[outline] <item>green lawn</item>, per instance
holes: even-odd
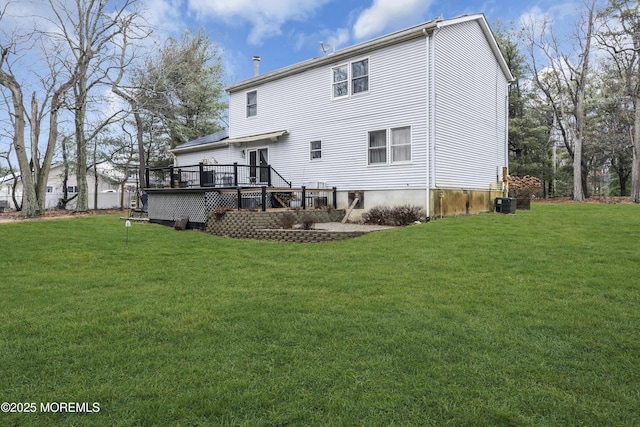
[[[305,244],[233,240],[155,225],[132,224],[127,247],[124,223],[114,216],[0,224],[0,402],[36,403],[38,413],[0,413],[0,425],[102,425],[107,426],[276,425],[557,426],[564,425],[639,426],[640,416],[640,205],[533,204],[531,211],[518,211],[516,215],[488,214],[439,220],[431,223],[369,234],[360,238],[333,243]],[[98,402],[99,413],[40,413],[41,402]]]

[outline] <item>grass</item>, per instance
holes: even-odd
[[[241,425],[252,426],[295,425],[546,426],[571,425],[640,426],[640,207],[632,205],[533,204],[531,211],[519,211],[515,216],[492,214],[443,219],[427,224],[375,233],[352,240],[318,244],[295,244],[225,239],[193,231],[179,232],[163,226],[132,224],[127,247],[124,224],[113,216],[8,224],[0,224],[0,326],[0,402],[45,402],[99,402],[100,413],[0,413],[0,425]]]

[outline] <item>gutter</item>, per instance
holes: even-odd
[[[438,27],[438,23],[442,21],[441,17],[429,22],[363,43],[320,57],[309,60],[265,74],[257,76],[228,87],[225,90],[229,93],[241,91],[266,83],[303,72],[324,65],[341,61],[348,58],[365,54],[378,49],[394,45],[432,33]]]

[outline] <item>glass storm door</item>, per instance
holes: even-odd
[[[260,183],[265,184],[269,182],[268,152],[268,148],[262,148],[258,149],[249,151],[250,179],[250,183]]]

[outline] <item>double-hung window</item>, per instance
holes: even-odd
[[[391,162],[394,163],[411,161],[411,127],[403,127],[391,129]]]
[[[250,117],[258,115],[257,114],[257,91],[251,91],[253,92],[248,92],[246,95],[246,117]]]
[[[387,164],[387,151],[386,130],[379,130],[377,131],[369,131],[368,154],[368,162],[370,165],[377,164]]]
[[[368,132],[368,165],[380,165],[411,162],[411,126],[404,127],[392,128],[388,130],[378,130]]]
[[[319,141],[311,141],[310,144],[310,160],[317,160],[321,159],[321,141],[317,140]]]
[[[336,98],[346,96],[348,96],[349,92],[348,73],[348,69],[349,69],[347,65],[342,65],[337,67],[333,68],[332,72],[333,76],[333,97]]]
[[[351,63],[352,94],[354,94],[368,91],[369,78],[369,74],[368,59],[367,59]]]
[[[340,65],[332,68],[332,94],[333,98],[339,98],[369,91],[369,59],[362,60]]]

